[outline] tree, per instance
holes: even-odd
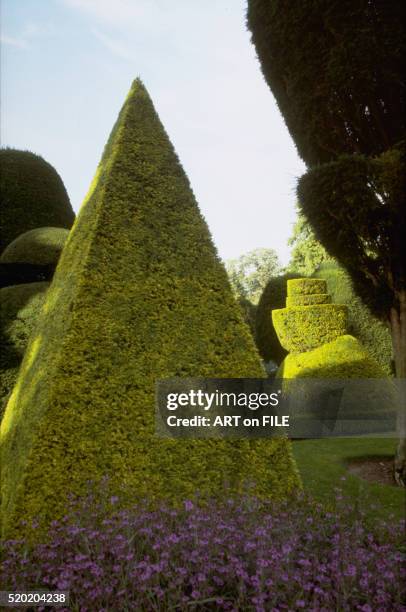
[[[406,286],[405,93],[404,73],[406,4],[400,0],[309,0],[287,3],[280,0],[249,0],[248,22],[265,77],[273,93],[300,155],[308,166],[308,172],[299,180],[298,197],[303,211],[326,250],[348,271],[356,291],[373,313],[390,325],[397,378],[406,379]],[[400,439],[395,460],[395,478],[399,484],[406,484],[406,413],[400,413]]]
[[[299,485],[287,438],[267,440],[197,440],[163,439],[155,436],[155,386],[158,379],[181,377],[264,377],[264,372],[251,335],[230,289],[225,269],[219,260],[207,226],[199,210],[187,178],[143,84],[137,79],[133,84],[111,134],[94,179],[63,252],[28,347],[1,425],[2,455],[3,534],[19,530],[17,518],[29,521],[37,515],[45,525],[64,514],[67,494],[84,495],[88,480],[98,483],[104,476],[109,476],[111,491],[121,497],[163,499],[179,502],[200,490],[202,496],[222,496],[226,481],[234,492],[253,480],[258,495],[282,497]]]
[[[293,247],[291,253],[291,258],[287,270],[302,276],[311,276],[317,269],[320,264],[331,259],[323,246],[316,238],[310,224],[301,210],[298,208],[298,217],[293,229],[293,233],[288,241],[288,245]]]
[[[233,289],[239,298],[249,299],[252,303],[257,304],[262,292],[270,278],[278,274],[281,268],[276,252],[272,249],[259,248],[251,251],[243,255],[236,259],[231,259],[226,262],[226,269]]]

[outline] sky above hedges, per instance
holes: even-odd
[[[141,76],[188,175],[221,257],[227,259],[259,247],[274,248],[286,264],[289,251],[286,242],[295,219],[295,185],[304,168],[260,70],[245,24],[246,0],[1,0],[1,145],[32,150],[54,165],[63,179],[76,212],[79,208],[93,177],[105,143],[134,78]]]

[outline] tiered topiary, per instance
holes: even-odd
[[[0,288],[0,342],[1,346],[0,355],[0,420],[3,415],[7,400],[14,386],[18,372],[29,338],[35,327],[38,315],[44,301],[46,291],[49,286],[48,282],[40,282]]]
[[[368,352],[380,365],[387,375],[393,374],[392,359],[392,343],[389,327],[372,315],[353,290],[350,278],[343,268],[334,262],[326,262],[321,264],[313,276],[326,280],[328,289],[334,303],[346,304],[348,308],[348,332],[359,340]]]
[[[68,494],[84,494],[88,480],[96,482],[108,475],[111,490],[133,497],[166,498],[178,502],[200,491],[202,497],[222,495],[225,480],[236,493],[250,481],[257,495],[283,497],[300,485],[287,438],[268,440],[170,440],[157,438],[154,425],[156,380],[171,377],[260,377],[265,376],[253,340],[231,291],[225,270],[219,259],[184,172],[143,84],[137,79],[133,85],[109,139],[93,183],[61,257],[36,329],[25,355],[20,374],[6,410],[1,429],[2,447],[3,534],[17,532],[17,520],[38,517],[43,525],[63,515]]]
[[[35,228],[48,226],[70,228],[75,218],[64,184],[56,170],[40,156],[28,151],[7,148],[0,150],[0,253],[14,240],[23,233]]]
[[[287,295],[286,283],[288,279],[296,278],[298,274],[288,273],[270,279],[265,288],[261,296],[256,310],[255,327],[255,338],[258,349],[265,362],[272,361],[279,365],[283,360],[287,353],[281,344],[275,331],[272,320],[272,310],[284,308]]]
[[[284,378],[312,377],[317,378],[381,378],[385,375],[378,363],[370,357],[358,340],[346,333],[347,307],[341,304],[330,304],[325,279],[302,279],[288,280],[288,293],[287,304],[292,304],[283,309],[273,311],[272,316],[276,332],[282,345],[289,353],[278,370],[277,377]]]

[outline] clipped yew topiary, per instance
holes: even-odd
[[[19,236],[11,243],[6,248],[0,256],[0,263],[28,263],[42,265],[57,264],[64,245],[69,234],[69,230],[58,227],[41,227],[29,231]]]
[[[320,291],[327,291],[326,279],[302,279],[288,280],[287,294],[299,303],[302,299],[302,304],[273,311],[272,315],[275,329],[282,344],[290,352],[283,361],[277,373],[277,378],[336,378],[340,379],[355,378],[384,378],[385,374],[379,364],[370,356],[357,339],[347,333],[346,323],[347,319],[347,306],[342,304],[332,304],[322,303],[307,305],[309,296],[314,295],[321,296]]]
[[[346,333],[347,309],[346,305],[336,304],[313,304],[315,305],[289,307],[284,309],[274,310],[272,314],[273,323],[282,346],[289,352],[302,352],[331,341]]]
[[[272,320],[272,310],[284,308],[287,296],[287,280],[298,277],[293,273],[288,273],[273,278],[268,282],[261,296],[256,310],[255,331],[255,338],[258,349],[262,357],[266,362],[271,360],[278,364],[282,362],[287,353],[281,344],[275,331]]]
[[[1,339],[0,362],[0,417],[2,417],[8,398],[14,386],[18,372],[29,338],[35,327],[39,312],[42,306],[49,283],[45,282],[40,282],[0,288],[0,335]]]
[[[16,520],[37,517],[45,524],[63,514],[68,493],[84,494],[87,481],[109,476],[111,491],[124,489],[129,496],[178,501],[200,492],[202,496],[222,494],[225,480],[234,492],[253,480],[258,495],[280,497],[300,486],[287,439],[263,440],[161,440],[154,435],[155,382],[166,377],[263,377],[264,373],[250,333],[243,319],[185,174],[144,86],[138,79],[133,84],[107,144],[92,185],[60,259],[39,323],[25,355],[19,377],[1,425],[2,447],[3,531],[8,534],[16,530]]]
[[[331,304],[331,295],[322,293],[324,294],[295,295],[291,296],[287,296],[286,301],[286,307],[297,306],[303,306],[323,304]]]
[[[387,375],[393,374],[392,357],[392,345],[389,327],[372,315],[353,290],[350,277],[336,262],[327,262],[320,265],[314,276],[323,279],[327,282],[328,290],[332,297],[332,302],[346,304],[348,309],[348,332],[359,340],[368,352],[380,365]]]
[[[65,187],[55,168],[40,156],[28,151],[6,148],[0,150],[0,253],[14,240],[23,233],[35,228],[48,226],[70,228],[75,218]]]
[[[312,350],[299,353],[291,353],[286,357],[277,374],[278,378],[300,378],[304,377],[317,378],[334,378],[338,379],[359,378],[384,378],[384,372],[377,362],[372,358],[358,340],[352,336],[345,334],[330,342],[317,347]]]

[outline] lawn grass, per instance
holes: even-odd
[[[350,459],[372,456],[393,457],[397,442],[394,438],[331,438],[312,440],[297,440],[292,443],[294,456],[301,475],[305,491],[325,505],[334,507],[335,487],[342,489],[344,496],[349,498],[363,510],[369,519],[388,518],[391,514],[400,519],[405,517],[405,490],[398,487],[370,482],[349,473],[346,467],[346,462]]]

